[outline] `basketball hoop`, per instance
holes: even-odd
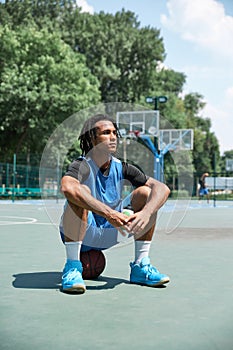
[[[128,135],[130,139],[135,139],[140,136],[140,131],[139,130],[135,130],[134,131],[130,131],[129,130]]]
[[[162,150],[173,152],[188,151],[193,149],[193,129],[165,129],[159,131],[159,149]]]
[[[134,133],[136,137],[139,137],[140,135],[140,131],[139,130],[135,130]]]
[[[117,112],[116,118],[116,122],[119,129],[124,129],[125,133],[124,136],[129,134],[133,137],[139,137],[139,133],[144,136],[158,136],[159,128],[159,112],[154,110],[141,110],[137,111],[131,111]],[[132,134],[133,132],[134,136]]]

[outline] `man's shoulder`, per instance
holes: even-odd
[[[121,163],[122,165],[122,161],[114,156],[113,155],[112,160],[117,163]]]
[[[86,158],[85,157],[81,157],[81,156],[77,158],[70,163],[71,167],[73,165],[80,166],[81,164],[85,166],[86,164],[88,167],[88,163]]]
[[[85,180],[88,177],[90,170],[88,163],[84,160],[86,159],[81,157],[76,159],[69,165],[67,172],[65,174],[66,176],[70,176],[75,178],[79,180],[81,182]]]

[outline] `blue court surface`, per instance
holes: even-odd
[[[39,201],[0,201],[1,254],[0,325],[0,349],[37,350],[48,349],[52,350],[117,349],[202,350],[229,350],[233,348],[233,202],[217,202],[215,207],[205,202],[168,201],[160,211],[157,227],[150,253],[151,261],[160,271],[169,275],[172,280],[166,286],[158,288],[143,287],[129,284],[129,263],[134,257],[134,247],[132,239],[104,252],[108,263],[102,275],[98,280],[86,281],[87,291],[82,295],[70,295],[60,292],[61,273],[65,260],[65,252],[60,240],[57,225],[64,202],[48,201]]]

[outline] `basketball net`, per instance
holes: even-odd
[[[128,135],[130,138],[135,139],[140,136],[140,131],[139,130],[135,130],[133,131],[129,131]]]

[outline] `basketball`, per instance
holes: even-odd
[[[103,271],[105,267],[106,263],[105,255],[104,255],[102,251],[98,250],[91,250],[89,251],[80,253],[80,259],[82,263],[83,267],[83,274],[82,272],[83,279],[96,279]]]

